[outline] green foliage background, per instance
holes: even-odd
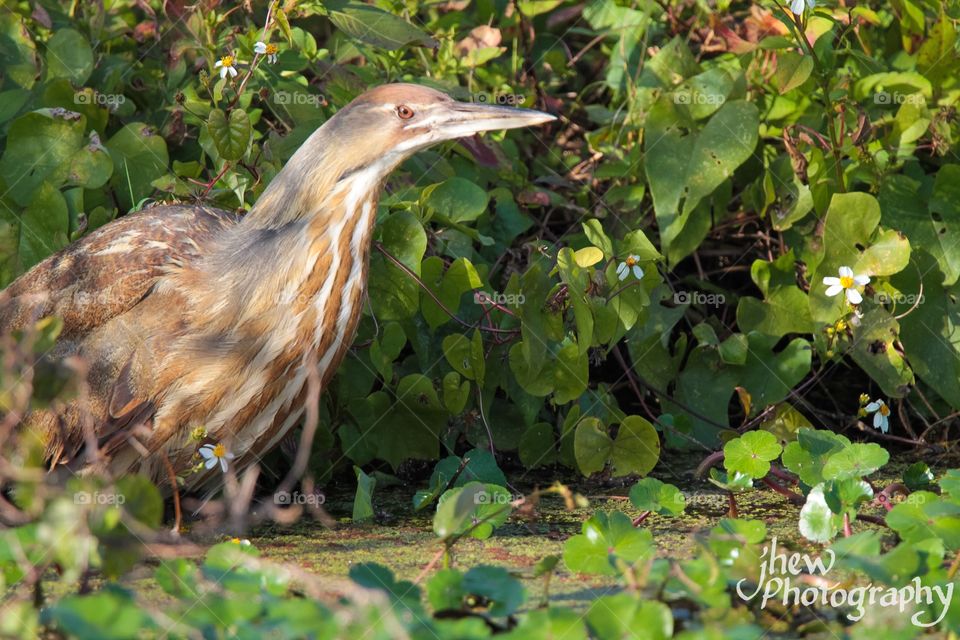
[[[530,469],[563,465],[582,474],[647,475],[664,447],[726,450],[725,472],[712,472],[711,481],[731,493],[747,490],[779,458],[810,490],[800,527],[809,540],[830,541],[875,491],[862,479],[887,463],[884,449],[807,428],[855,425],[868,396],[895,406],[891,433],[907,442],[947,439],[960,403],[957,283],[960,273],[960,161],[956,155],[960,2],[925,0],[830,4],[797,15],[775,2],[492,0],[424,2],[286,0],[275,2],[8,2],[0,12],[0,286],[93,228],[154,203],[182,201],[246,210],[304,139],[342,106],[371,86],[396,81],[428,83],[459,99],[522,105],[556,113],[557,124],[428,150],[409,161],[391,179],[380,206],[368,304],[355,347],[323,399],[321,432],[314,443],[314,475],[357,474],[359,513],[367,517],[375,480],[360,467],[395,470],[410,459],[440,461],[415,507],[439,503],[435,530],[448,551],[462,536],[487,537],[507,512],[470,501],[478,495],[506,496],[497,463],[485,460],[460,482],[461,453],[494,447]],[[939,564],[957,545],[956,502],[922,490],[888,522],[910,546],[881,567],[879,535],[843,542],[872,577],[907,574],[924,562],[933,582],[953,579]],[[214,546],[203,565],[164,563],[156,578],[167,593],[186,599],[205,578],[230,574],[229,590],[260,594],[257,625],[296,618],[329,620],[322,606],[279,598],[289,587],[255,553]],[[592,517],[563,553],[570,570],[621,576],[636,588],[635,567],[650,559],[651,539],[617,511]],[[512,581],[489,568],[438,574],[427,593],[434,610],[490,587],[497,617],[513,615],[523,598]],[[45,621],[101,633],[109,622],[139,627],[132,594],[110,589],[45,610]],[[665,605],[631,598],[604,602],[587,622],[595,637],[615,637],[622,619],[669,637],[674,622]],[[725,567],[737,565],[728,537],[753,545],[765,539],[763,524],[728,519],[706,546]],[[420,616],[408,588],[378,567],[365,567],[351,577]],[[871,279],[858,306],[827,295],[823,280],[845,266]],[[700,606],[720,607],[727,579],[705,565],[690,564]],[[642,510],[666,516],[680,511],[675,488],[646,484],[633,500]],[[69,506],[46,502],[44,524],[15,534],[40,546],[47,530],[70,530]],[[154,494],[130,478],[122,493],[143,496],[136,519],[154,528],[162,516]],[[90,549],[60,550],[56,560],[77,580]],[[529,622],[531,628],[575,628],[564,609],[554,609]],[[104,553],[101,568],[120,575],[134,559]],[[101,538],[128,526],[104,516],[93,529]],[[243,619],[227,595],[216,603],[225,619]],[[254,52],[258,40],[279,46],[276,62]],[[20,581],[13,556],[0,554],[8,582]],[[482,631],[466,624],[446,637],[480,637]],[[237,77],[219,75],[225,56],[233,56]],[[935,516],[945,523],[934,535],[921,524]]]
[[[528,468],[559,461],[589,474],[613,462],[614,473],[649,472],[660,444],[649,419],[676,445],[715,447],[724,428],[767,423],[786,399],[815,422],[828,425],[855,413],[852,397],[863,392],[904,402],[928,424],[960,407],[954,288],[960,271],[958,165],[954,149],[958,63],[952,4],[906,1],[895,7],[825,8],[802,19],[812,44],[796,45],[794,20],[777,5],[750,15],[750,5],[599,1],[576,7],[550,2],[399,5],[297,2],[252,7],[157,5],[151,13],[135,3],[42,3],[39,11],[6,10],[1,17],[6,66],[1,90],[3,283],[80,235],[130,211],[157,202],[204,200],[229,209],[247,209],[299,144],[332,113],[371,85],[400,80],[428,83],[462,99],[534,106],[560,114],[558,125],[421,153],[392,178],[380,209],[377,240],[388,253],[372,257],[369,309],[352,356],[343,367],[323,410],[327,431],[317,445],[340,465],[436,458],[462,442],[517,452]],[[820,283],[842,265],[872,278],[858,317]],[[634,395],[612,349],[625,351],[645,399]],[[618,267],[632,255],[644,276],[619,279]],[[276,63],[253,53],[257,40],[278,45]],[[232,55],[238,76],[221,78],[214,61]],[[860,368],[856,394],[836,381]]]

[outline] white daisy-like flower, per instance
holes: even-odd
[[[846,266],[839,267],[839,277],[823,277],[823,284],[829,286],[825,294],[829,297],[833,297],[845,290],[847,299],[852,305],[860,304],[863,300],[862,296],[856,287],[864,286],[870,282],[870,278],[865,275],[855,275],[852,269]]]
[[[206,469],[211,469],[219,463],[223,472],[226,473],[228,466],[228,460],[232,460],[235,456],[230,452],[226,448],[221,442],[215,445],[211,444],[203,445],[199,450],[200,455],[204,458]]]
[[[868,404],[864,407],[864,411],[874,414],[873,423],[874,428],[878,429],[885,434],[889,432],[889,422],[890,408],[884,401],[879,399]]]
[[[233,55],[222,56],[215,64],[215,68],[220,68],[220,75],[221,79],[225,78],[229,75],[231,77],[237,77],[238,72],[235,66],[236,61]]]
[[[265,43],[261,41],[255,42],[254,51],[255,53],[266,56],[268,63],[272,64],[276,63],[278,56],[278,52],[279,50],[277,45],[272,43]]]
[[[629,255],[625,260],[618,265],[617,272],[620,282],[627,278],[632,271],[633,275],[638,279],[642,278],[644,274],[638,263],[640,259],[637,255]]]
[[[791,12],[798,16],[803,14],[806,9],[813,10],[816,5],[816,0],[791,0],[790,8]]]

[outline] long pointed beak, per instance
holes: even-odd
[[[556,120],[555,116],[540,111],[529,109],[477,103],[454,102],[443,105],[443,109],[431,119],[434,130],[444,139],[450,139],[470,136],[476,133],[524,127],[542,124]]]

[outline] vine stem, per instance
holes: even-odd
[[[765,476],[761,480],[765,485],[787,498],[792,504],[802,504],[806,501],[802,496],[782,486]]]
[[[805,28],[805,20],[780,4],[779,0],[773,0],[777,7],[786,15],[793,17],[787,23],[795,33],[796,39],[801,46],[811,57],[817,70],[818,79],[826,108],[826,116],[836,176],[838,184],[838,191],[842,193],[846,192],[841,161],[842,155],[837,137],[834,107],[829,95],[830,83],[827,72],[806,35]]]
[[[447,308],[444,304],[429,288],[417,274],[386,250],[380,242],[374,242],[375,248],[380,252],[391,262],[398,268],[415,281],[420,287],[443,312],[464,327],[502,335],[516,336],[520,333],[520,329],[504,329],[493,327],[487,327],[480,324],[472,324],[462,319]]]

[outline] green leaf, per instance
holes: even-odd
[[[646,529],[638,529],[633,526],[631,519],[622,512],[616,511],[611,513],[597,512],[582,525],[582,533],[568,539],[564,545],[563,560],[570,572],[613,576],[619,573],[616,567],[618,560],[633,565],[653,558],[654,549],[652,533]]]
[[[497,617],[512,615],[523,603],[525,599],[524,589],[520,582],[510,574],[507,568],[482,565],[470,568],[463,577],[462,588],[467,594],[476,596],[490,602],[489,615]]]
[[[841,480],[829,481],[823,485],[823,492],[825,500],[832,512],[839,515],[848,514],[851,520],[855,519],[859,505],[869,500],[873,499],[874,493],[870,485],[864,480],[852,478]]]
[[[562,4],[563,0],[518,0],[518,9],[524,16],[533,17],[550,11]]]
[[[894,175],[883,181],[880,186],[879,199],[883,214],[883,225],[901,230],[910,240],[911,246],[924,249],[934,257],[944,275],[943,285],[954,284],[960,276],[960,228],[956,227],[960,208],[960,164],[944,164],[937,173],[929,201],[923,207],[923,199],[917,196],[922,193],[920,182],[903,175]]]
[[[824,478],[828,480],[840,480],[850,478],[860,478],[870,475],[885,465],[889,460],[889,453],[880,445],[876,443],[852,443],[837,452],[830,455],[823,467],[822,473]]]
[[[46,624],[52,623],[64,630],[69,630],[70,635],[81,640],[119,640],[138,636],[145,630],[154,628],[152,620],[130,592],[115,585],[108,585],[104,590],[81,596],[68,596],[56,602],[43,611],[43,618]]]
[[[436,41],[420,29],[400,17],[371,5],[345,0],[328,0],[324,3],[329,12],[329,17],[335,26],[350,37],[377,48],[393,51],[403,48],[409,44],[434,48],[438,46]]]
[[[901,232],[894,230],[886,230],[881,232],[877,239],[862,253],[853,268],[855,273],[873,276],[889,276],[900,272],[909,264],[911,249],[910,242]]]
[[[925,490],[929,488],[935,482],[935,478],[931,470],[924,462],[919,461],[912,464],[903,471],[903,482],[910,491]]]
[[[369,298],[373,306],[375,316],[379,321],[407,319],[415,314],[419,307],[420,286],[408,275],[378,252],[374,252],[370,261],[370,276],[368,282]],[[378,224],[377,231],[385,249],[415,274],[420,275],[420,266],[428,243],[422,224],[414,215],[406,211],[394,213]]]
[[[781,337],[790,333],[811,333],[814,328],[807,295],[794,285],[772,289],[763,301],[747,296],[740,298],[737,308],[737,325],[745,333],[756,331],[769,336]]]
[[[20,206],[26,206],[33,200],[36,192],[45,181],[57,189],[66,181],[73,158],[83,146],[86,119],[77,113],[60,109],[46,109],[25,114],[13,121],[10,126],[3,155],[0,159],[0,177],[6,184],[6,191]]]
[[[813,320],[830,324],[850,309],[843,296],[826,297],[827,287],[821,283],[824,276],[836,277],[840,266],[853,266],[860,259],[860,251],[857,245],[863,242],[873,234],[881,217],[880,206],[876,199],[868,193],[855,192],[833,194],[825,218],[822,245],[822,260],[810,277],[811,286],[809,298]]]
[[[891,280],[898,290],[917,296],[922,291],[922,302],[908,314],[899,319],[899,337],[908,360],[915,374],[935,391],[955,409],[960,408],[960,332],[960,311],[957,307],[954,294],[941,285],[945,274],[931,255],[925,251],[931,246],[924,244],[924,250],[914,251],[913,265]]]
[[[472,340],[461,334],[452,334],[445,337],[443,341],[443,353],[449,364],[459,373],[469,380],[476,380],[482,385],[484,376],[485,364],[479,331],[475,331]]]
[[[37,79],[39,69],[37,59],[36,46],[31,38],[31,30],[25,22],[29,19],[22,17],[14,11],[0,12],[0,51],[4,59],[4,75],[17,85],[25,89],[29,89],[33,87]]]
[[[462,383],[460,376],[457,372],[450,372],[443,378],[443,399],[445,408],[452,414],[457,415],[463,411],[469,399],[470,386],[470,382],[465,380]]]
[[[11,226],[13,244],[5,249],[5,258],[10,261],[14,273],[18,274],[30,268],[48,256],[67,245],[69,241],[69,215],[66,202],[61,192],[47,182],[42,182],[33,193],[33,198],[25,209],[17,215],[5,207],[0,206],[0,220],[8,222]]]
[[[766,538],[767,528],[763,521],[742,519],[722,518],[717,525],[710,530],[709,546],[721,560],[732,560],[740,556],[744,547],[749,544],[759,544]]]
[[[812,486],[822,483],[825,479],[822,472],[825,464],[832,454],[840,451],[851,444],[847,437],[825,430],[816,430],[808,428],[801,428],[798,432],[796,441],[788,443],[783,451],[782,461],[788,470],[798,475],[804,484]]]
[[[782,448],[774,435],[766,431],[751,431],[738,438],[729,441],[724,448],[724,465],[728,472],[739,472],[756,479],[761,479],[769,473],[771,462],[781,455]]]
[[[438,571],[427,581],[426,587],[427,597],[431,606],[436,612],[452,610],[457,611],[463,608],[465,593],[463,586],[463,574],[454,569],[445,568]]]
[[[530,426],[523,433],[520,438],[518,452],[521,462],[525,468],[531,469],[543,466],[549,466],[555,464],[557,460],[557,454],[554,428],[550,424],[541,422]]]
[[[461,177],[453,177],[441,183],[425,188],[421,197],[423,204],[435,210],[455,223],[472,222],[487,210],[489,199],[488,193],[472,182]]]
[[[207,123],[208,130],[222,159],[229,161],[236,161],[242,159],[245,155],[251,139],[252,129],[249,117],[243,109],[235,108],[230,111],[229,116],[220,109],[215,109],[210,112]]]
[[[168,157],[166,142],[154,129],[143,123],[136,122],[128,124],[110,138],[106,145],[114,163],[114,172],[110,183],[115,192],[121,208],[121,212],[127,212],[153,192],[152,182],[167,173]]]
[[[903,397],[914,383],[913,373],[908,364],[900,353],[895,342],[899,332],[899,323],[885,309],[874,309],[865,313],[859,324],[854,330],[854,339],[851,354],[853,359],[881,388],[885,395],[896,398]]]
[[[560,349],[556,355],[555,364],[553,369],[554,377],[554,403],[563,404],[577,399],[586,391],[589,380],[589,364],[586,352],[582,352],[576,343],[569,343]]]
[[[910,494],[910,500],[896,505],[887,513],[885,521],[889,527],[898,533],[905,542],[918,542],[932,538],[940,538],[948,549],[955,551],[960,549],[960,505],[951,501],[945,500],[930,492],[920,491]]]
[[[352,520],[355,524],[372,521],[374,517],[374,512],[372,504],[372,496],[376,486],[376,478],[368,475],[364,472],[358,466],[354,466],[354,470],[358,484],[354,500]]]
[[[512,509],[511,504],[511,494],[501,486],[473,481],[461,487],[448,490],[440,496],[433,524],[434,533],[442,539],[448,539],[470,531],[470,536],[480,539],[488,539],[496,527],[506,522]]]
[[[664,483],[654,478],[647,477],[641,480],[632,487],[629,494],[630,500],[634,507],[642,511],[649,511],[663,515],[678,515],[684,511],[686,504],[685,495],[674,485]]]
[[[728,474],[716,468],[711,468],[708,480],[713,484],[730,493],[740,493],[753,488],[753,478],[744,473],[737,471]]]
[[[90,75],[93,69],[93,54],[90,46],[84,36],[72,29],[59,29],[47,43],[46,64],[48,78],[54,78],[61,77],[69,79],[74,85],[82,85]]]
[[[777,68],[772,79],[772,83],[779,91],[781,95],[785,94],[805,83],[814,69],[813,59],[807,55],[787,51],[778,53],[777,60]]]
[[[112,175],[114,169],[112,159],[106,149],[97,142],[94,141],[77,151],[73,158],[67,177],[67,183],[89,189],[97,189],[103,187]]]
[[[740,100],[728,101],[710,119],[701,131],[685,135],[681,133],[682,120],[672,99],[665,96],[655,103],[648,115],[644,140],[646,158],[644,164],[665,252],[669,252],[670,243],[678,237],[691,220],[691,214],[700,202],[715,191],[742,164],[752,156],[758,140],[759,112],[754,104]]]
[[[669,607],[661,602],[641,600],[627,593],[601,596],[591,604],[586,617],[587,623],[597,638],[639,638],[638,630],[642,630],[643,640],[666,640],[673,637],[674,621]]]
[[[596,247],[592,246],[588,246],[574,252],[574,259],[577,265],[583,268],[591,267],[604,259],[603,251]]]
[[[619,476],[631,474],[646,475],[654,468],[659,459],[660,451],[660,443],[659,436],[655,428],[646,420],[639,416],[627,416],[620,424],[617,435],[613,442],[610,457],[614,467],[614,475]]]
[[[574,440],[574,450],[577,464],[581,472],[586,476],[604,469],[615,444],[598,418],[586,417],[577,424]]]
[[[160,526],[163,514],[163,499],[158,489],[145,475],[127,475],[117,480],[117,494],[123,496],[123,503],[125,511],[135,520],[146,527],[155,528]]]

